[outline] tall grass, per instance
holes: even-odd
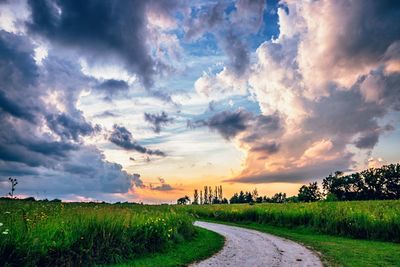
[[[226,221],[237,222],[249,221],[264,224],[268,224],[276,226],[295,227],[299,226],[309,228],[324,233],[354,237],[355,238],[380,240],[396,242],[400,242],[400,201],[367,201],[333,202],[297,203],[275,204],[271,203],[267,204],[259,204],[252,206],[246,204],[224,205],[207,205],[186,207],[185,209],[196,216],[203,218],[209,218]]]
[[[195,230],[192,224],[192,217],[167,207],[156,207],[136,205],[74,204],[13,201],[0,201],[0,255],[1,263],[6,266],[85,266],[100,264],[115,263],[134,258],[139,255],[164,249],[176,242],[190,239],[195,235]]]

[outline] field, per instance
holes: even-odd
[[[80,204],[73,204],[17,201],[2,201],[0,205],[0,257],[4,263],[16,266],[34,265],[43,266],[65,265],[70,266],[114,263],[121,262],[148,253],[159,251],[180,242],[192,239],[196,234],[192,217],[181,212],[176,212],[167,206],[156,207],[136,205]]]
[[[0,258],[3,265],[10,266],[51,266],[102,265],[131,263],[125,266],[151,266],[150,262],[169,262],[169,266],[181,265],[210,255],[222,247],[221,237],[200,231],[192,224],[195,219],[203,219],[237,223],[290,238],[305,243],[327,255],[328,261],[337,262],[341,265],[358,266],[340,263],[340,255],[335,255],[336,251],[346,252],[350,243],[352,249],[360,254],[367,253],[371,262],[374,258],[387,263],[393,262],[393,257],[397,255],[394,251],[400,251],[400,235],[400,201],[372,201],[260,204],[204,205],[172,206],[164,205],[158,206],[127,204],[65,203],[18,201],[9,201],[1,200],[0,205]],[[380,255],[372,253],[379,250]]]
[[[400,242],[400,201],[363,201],[341,202],[325,202],[306,203],[265,204],[247,205],[217,205],[189,206],[185,209],[190,213],[198,217],[233,222],[252,222],[271,225],[275,226],[292,227],[302,226],[318,232],[334,235],[347,236],[354,238]]]

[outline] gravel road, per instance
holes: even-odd
[[[203,261],[190,265],[193,267],[198,267],[249,266],[253,267],[266,266],[323,266],[319,258],[315,253],[301,245],[292,241],[272,235],[263,233],[253,230],[237,227],[213,223],[203,222],[197,221],[195,225],[218,233],[224,236],[226,240],[224,248],[212,257]]]

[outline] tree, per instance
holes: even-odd
[[[208,186],[204,186],[204,204],[208,204]]]
[[[298,200],[302,202],[312,202],[320,200],[322,196],[322,193],[321,193],[317,184],[317,182],[313,182],[308,185],[304,185],[299,189]]]
[[[400,164],[391,164],[377,168],[372,168],[359,172],[353,173],[348,175],[344,175],[340,172],[335,172],[335,174],[327,176],[323,181],[323,187],[330,199],[345,200],[363,200],[386,199],[400,199]]]
[[[238,203],[245,203],[245,195],[243,191],[240,191],[238,198]]]
[[[180,205],[185,205],[189,203],[190,203],[190,198],[187,196],[183,196],[185,197],[182,197],[177,200],[177,204]]]
[[[246,192],[245,194],[245,198],[244,202],[247,203],[253,203],[253,196],[251,192]]]
[[[204,204],[203,201],[203,193],[201,189],[200,191],[200,205]]]
[[[231,197],[229,202],[232,204],[239,203],[238,200],[239,202],[239,198],[237,193],[233,193],[235,194]]]
[[[282,203],[286,202],[286,193],[284,193],[278,192],[280,193],[276,193],[271,199],[272,202],[275,203]]]
[[[194,193],[193,204],[198,205],[199,203],[199,199],[198,190],[196,189],[195,188]]]
[[[13,198],[14,198],[14,194],[15,188],[18,183],[17,179],[15,178],[9,177],[8,180],[10,181],[11,185],[11,191],[9,193],[10,197]]]
[[[208,202],[210,204],[212,204],[213,196],[213,194],[211,186],[209,186]]]

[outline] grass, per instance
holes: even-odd
[[[256,230],[263,232],[272,234],[290,239],[308,246],[322,254],[321,257],[324,263],[329,266],[343,266],[348,267],[371,266],[400,266],[400,244],[388,242],[355,239],[344,237],[328,235],[314,232],[311,230],[303,227],[291,228],[292,229],[251,222],[240,222],[232,223],[215,220],[206,220],[209,221],[243,227]]]
[[[167,206],[117,205],[89,203],[56,203],[13,201],[0,201],[0,258],[3,265],[10,266],[91,266],[97,264],[108,264],[122,262],[140,257],[145,254],[161,251],[194,238],[196,233],[193,223],[193,218],[187,214],[175,210]]]
[[[400,201],[370,201],[264,204],[249,205],[243,204],[232,205],[174,206],[163,205],[159,206],[123,204],[73,203],[59,203],[0,200],[0,266],[86,266],[120,264],[128,262],[128,266],[179,266],[213,253],[222,246],[222,241],[216,241],[216,235],[202,230],[197,231],[192,222],[197,218],[232,222],[259,230],[286,237],[305,244],[322,253],[325,260],[333,265],[348,266],[400,266]],[[379,241],[392,241],[397,243],[383,242]]]
[[[122,264],[112,265],[112,267],[137,267],[160,266],[166,267],[183,266],[210,257],[221,249],[224,244],[224,238],[220,235],[214,232],[201,228],[197,227],[198,235],[192,240],[178,244],[172,248],[162,252],[153,253]]]
[[[304,226],[314,231],[333,235],[346,236],[355,238],[396,242],[400,242],[400,200],[393,200],[389,201],[367,201],[333,202],[295,203],[273,204],[275,203],[258,204],[251,206],[247,204],[221,205],[206,205],[196,206],[194,205],[183,208],[188,212],[193,214],[198,217],[235,222],[249,221],[257,223],[278,226],[291,227]]]

